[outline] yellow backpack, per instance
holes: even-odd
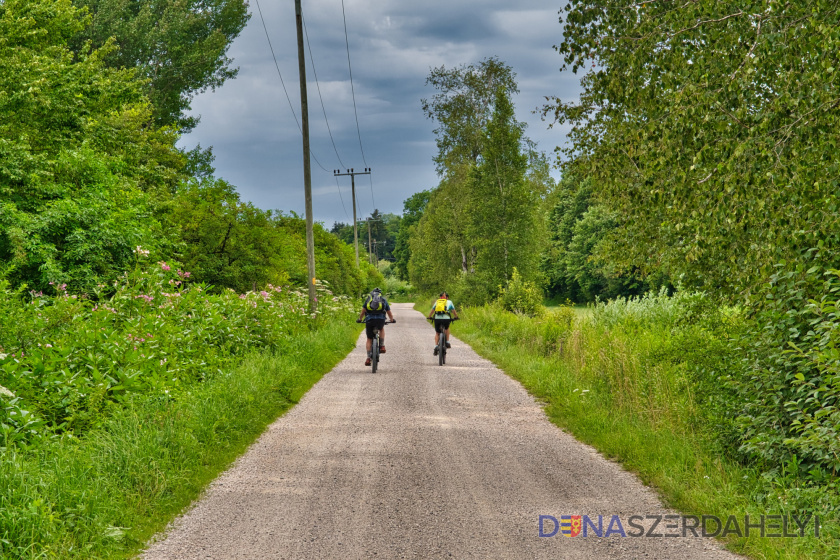
[[[447,313],[447,298],[441,298],[436,301],[435,306],[435,313]]]

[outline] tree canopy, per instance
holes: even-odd
[[[620,235],[612,236],[612,258],[626,267],[639,266],[648,271],[666,268],[684,281],[732,298],[751,294],[773,271],[774,264],[836,253],[838,246],[838,158],[836,135],[840,106],[837,86],[840,51],[840,14],[836,1],[806,0],[801,2],[755,1],[736,5],[709,0],[690,2],[621,2],[617,0],[572,0],[565,11],[564,41],[557,47],[568,69],[586,71],[579,105],[557,99],[544,110],[559,122],[573,125],[570,146],[565,152],[569,167],[597,183],[596,197],[617,216]]]
[[[156,0],[140,2],[132,0],[74,0],[76,5],[90,12],[90,24],[75,37],[73,43],[78,51],[84,50],[88,41],[97,48],[114,41],[117,48],[109,51],[103,60],[114,68],[136,68],[140,76],[148,80],[148,95],[154,108],[155,122],[159,125],[171,125],[186,133],[197,124],[197,118],[187,115],[191,100],[196,93],[221,86],[226,80],[235,77],[238,71],[226,55],[230,45],[243,29],[249,18],[247,0]]]

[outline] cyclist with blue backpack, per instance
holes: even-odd
[[[375,335],[373,330],[378,329],[379,333],[380,346],[379,350],[380,354],[386,353],[385,344],[385,337],[384,326],[386,322],[386,314],[391,322],[396,322],[391,312],[389,304],[382,294],[380,288],[376,287],[366,298],[361,313],[358,320],[365,322],[367,339],[366,343],[367,357],[365,363],[366,367],[371,365],[371,353],[373,340]]]
[[[439,298],[435,301],[429,314],[428,319],[434,319],[435,335],[435,342],[434,355],[438,355],[439,351],[438,345],[441,333],[445,334],[445,344],[447,349],[451,347],[449,340],[450,336],[449,329],[452,320],[458,319],[458,315],[456,311],[453,302],[447,298],[449,297],[446,291],[440,293]]]

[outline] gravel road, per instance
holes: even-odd
[[[455,338],[442,368],[433,355],[433,328],[408,304],[392,305],[398,323],[386,328],[387,350],[375,375],[364,364],[364,334],[350,355],[311,389],[298,405],[272,425],[234,466],[211,484],[205,496],[152,543],[142,557],[147,560],[227,559],[514,558],[591,559],[736,559],[713,540],[699,537],[673,538],[622,538],[616,529],[612,536],[539,537],[539,516],[587,515],[595,521],[602,514],[604,531],[617,514],[625,532],[633,532],[628,517],[671,514],[637,478],[551,424],[540,407],[522,387]],[[664,520],[653,533],[682,534],[677,520]],[[553,522],[545,517],[543,531],[551,534]],[[641,523],[649,528],[654,519]]]

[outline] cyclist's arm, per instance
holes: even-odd
[[[366,315],[366,309],[364,308],[362,308],[361,315],[360,313],[359,320],[363,320]]]
[[[392,322],[395,322],[395,320],[391,311],[390,308],[386,311],[388,316]]]

